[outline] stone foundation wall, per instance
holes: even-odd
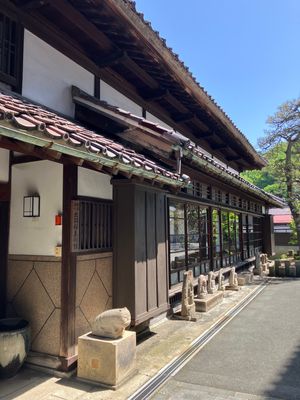
[[[32,256],[10,255],[8,263],[7,280],[7,317],[18,316],[30,321],[31,331],[31,349],[38,352],[47,353],[51,355],[59,355],[60,341],[61,298],[61,259],[50,256]]]
[[[83,255],[77,256],[76,292],[75,336],[77,337],[90,331],[91,329],[91,323],[98,314],[108,309],[112,308],[112,253],[96,253],[98,254]]]

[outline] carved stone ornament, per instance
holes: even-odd
[[[232,267],[230,271],[229,282],[229,286],[233,288],[236,287],[238,287],[238,283],[237,274],[235,271],[235,267]]]
[[[197,294],[199,299],[204,299],[207,295],[207,281],[205,276],[204,275],[200,275],[198,279],[198,287]]]
[[[182,301],[181,316],[185,318],[190,319],[195,318],[195,308],[194,295],[193,278],[193,274],[191,270],[184,272],[183,280],[182,295]]]
[[[208,279],[207,288],[208,294],[212,294],[216,292],[217,289],[215,283],[215,275],[213,271],[210,271],[208,275]]]
[[[129,326],[131,321],[131,315],[128,309],[126,307],[118,309],[112,309],[105,311],[97,316],[92,326],[92,334],[96,336],[103,337],[111,338],[112,339],[116,339],[122,337],[124,332],[125,328]]]
[[[218,276],[218,291],[224,291],[225,289],[225,282],[223,274],[223,270],[222,267],[219,271]]]

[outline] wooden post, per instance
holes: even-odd
[[[6,310],[6,290],[7,272],[8,250],[8,243],[9,221],[9,202],[7,201],[4,202],[0,201],[0,318],[4,318]]]
[[[76,199],[77,195],[77,189],[78,173],[77,166],[71,165],[63,165],[63,217],[62,240],[62,259],[61,282],[61,335],[60,356],[63,357],[62,364],[62,370],[68,370],[71,364],[76,360],[75,349],[75,307],[76,285],[76,255],[72,253],[71,242],[72,233],[71,230],[71,218],[72,214],[71,205],[72,200]]]
[[[272,215],[265,215],[264,217],[263,230],[263,252],[268,254],[270,256],[275,254],[275,245],[274,234],[273,219]]]
[[[7,183],[0,183],[0,318],[4,318],[6,316],[7,286],[7,279],[8,257],[9,235],[10,209],[11,187],[11,155],[10,153],[9,162],[9,178]]]

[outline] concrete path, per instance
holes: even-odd
[[[300,280],[277,280],[273,279],[265,290],[220,332],[191,360],[151,398],[158,400],[167,399],[201,399],[209,400],[242,399],[256,400],[265,399],[283,399],[287,400],[300,399]]]

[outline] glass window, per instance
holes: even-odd
[[[18,78],[21,72],[19,67],[21,64],[21,28],[17,21],[12,19],[0,11],[0,80],[6,84],[12,89],[16,88],[18,84]]]
[[[187,203],[170,200],[169,205],[169,218],[170,268],[170,284],[173,285],[182,281],[184,270],[192,269],[194,276],[198,276],[202,273],[206,273],[209,266],[209,246],[208,223],[208,214],[207,207],[203,207],[192,203]]]

